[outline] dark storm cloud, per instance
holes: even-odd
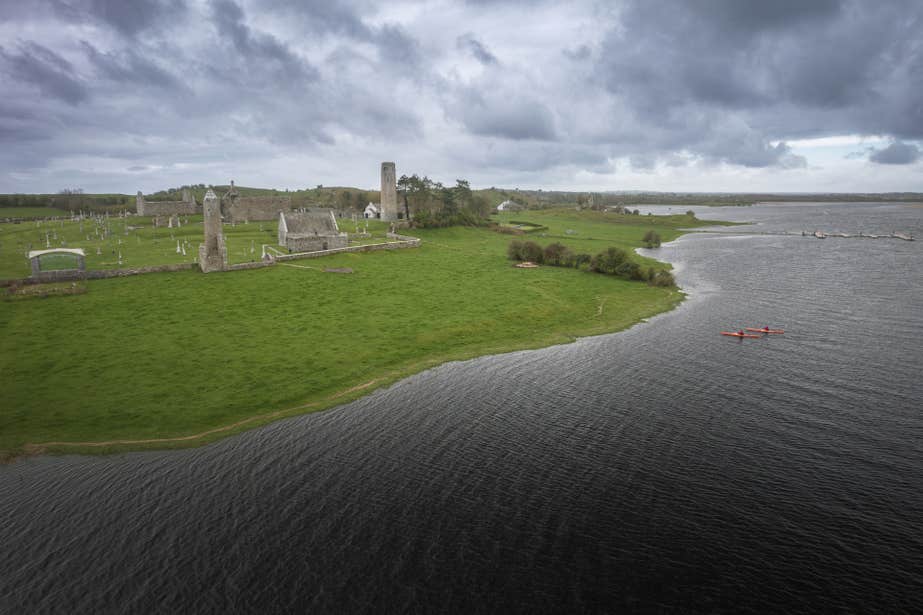
[[[497,59],[484,44],[477,40],[472,33],[467,33],[456,38],[456,45],[458,49],[464,50],[470,52],[472,56],[482,64],[488,65],[498,63]]]
[[[808,176],[811,151],[798,139],[859,134],[887,139],[879,150],[863,150],[861,157],[884,165],[882,176],[920,159],[923,140],[923,5],[919,1],[801,0],[626,0],[604,3],[580,0],[565,5],[544,0],[471,0],[461,3],[361,0],[40,0],[0,1],[0,74],[5,96],[0,105],[0,180],[14,186],[11,170],[36,177],[64,167],[78,176],[83,163],[114,169],[135,181],[189,165],[204,169],[262,161],[266,169],[279,157],[342,151],[344,167],[362,155],[394,157],[394,151],[421,152],[462,176],[469,167],[498,181],[508,172],[515,179],[585,172],[611,176],[617,167],[655,175],[690,164],[716,173],[726,165],[782,176]]]
[[[160,25],[169,20],[181,20],[185,11],[185,3],[180,0],[36,0],[37,5],[47,4],[67,22],[86,22],[107,24],[120,33],[127,36],[134,35],[145,29]]]
[[[761,0],[713,0],[685,3],[649,0],[627,2],[621,14],[621,23],[604,38],[596,64],[596,78],[634,113],[639,122],[653,127],[681,123],[698,125],[673,132],[674,140],[663,143],[665,149],[685,148],[715,156],[715,144],[711,142],[728,113],[741,119],[763,142],[756,148],[750,140],[729,139],[725,145],[725,160],[746,166],[789,165],[791,158],[768,142],[781,139],[849,133],[888,134],[900,138],[919,138],[923,129],[923,49],[920,45],[921,5],[908,0],[874,4],[847,0],[765,2]]]
[[[42,94],[61,100],[72,105],[76,105],[86,100],[89,96],[88,88],[78,77],[74,76],[74,67],[70,62],[50,49],[33,42],[27,42],[20,45],[18,52],[9,52],[0,46],[0,70],[8,74],[15,82],[29,84],[36,87]]]
[[[345,0],[334,2],[327,0],[308,0],[301,2],[293,2],[289,0],[256,0],[256,8],[290,19],[306,32],[325,39],[336,38],[345,38],[357,42],[375,45],[383,60],[415,66],[420,61],[419,50],[416,40],[398,25],[387,22],[379,26],[371,26],[363,20],[363,13],[375,13],[368,3]]]
[[[240,58],[253,65],[258,72],[250,74],[269,73],[280,84],[290,83],[294,80],[316,80],[319,76],[318,71],[305,60],[299,57],[289,46],[272,35],[254,30],[247,25],[244,13],[240,6],[231,0],[212,0],[211,7],[213,20],[221,38],[230,41]]]
[[[912,144],[898,142],[894,142],[884,149],[872,151],[869,156],[869,160],[876,163],[894,165],[902,165],[911,164],[919,160],[921,156],[921,152],[919,148]]]

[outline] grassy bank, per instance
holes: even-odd
[[[5,392],[0,420],[0,451],[9,456],[32,450],[93,452],[197,445],[292,414],[319,410],[362,396],[374,389],[444,361],[571,341],[576,337],[620,330],[681,301],[679,291],[561,268],[514,269],[504,255],[511,237],[485,229],[449,228],[414,232],[425,240],[420,249],[334,256],[256,270],[203,275],[194,271],[92,281],[83,295],[0,302],[0,369],[4,375]],[[645,231],[655,229],[666,241],[694,223],[683,216],[661,219],[565,212],[535,212],[528,219],[549,228],[544,234],[583,252],[599,252],[610,245],[637,248]],[[46,443],[185,438],[179,441],[77,447]],[[353,274],[324,273],[323,268],[351,267]]]

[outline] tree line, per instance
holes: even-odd
[[[410,176],[404,175],[397,181],[397,190],[406,218],[412,219],[415,226],[424,227],[440,227],[456,225],[484,225],[492,209],[488,200],[485,196],[473,193],[467,180],[457,179],[455,186],[446,186],[427,177],[414,174]]]
[[[616,247],[611,247],[595,255],[573,252],[567,246],[556,242],[543,247],[532,241],[512,240],[508,246],[507,255],[510,260],[525,261],[551,266],[576,268],[580,270],[614,276],[635,281],[644,281],[653,286],[668,287],[675,285],[675,280],[671,272],[652,267],[644,268],[632,260],[627,251]]]
[[[0,194],[0,208],[9,207],[46,207],[66,210],[70,211],[91,210],[123,209],[134,204],[134,199],[125,195],[111,194],[85,194],[82,189],[63,189],[57,194]]]

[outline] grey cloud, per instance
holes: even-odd
[[[0,2],[0,19],[26,24],[35,42],[4,42],[0,52],[0,75],[6,95],[0,103],[0,183],[16,188],[11,169],[31,177],[48,177],[48,168],[79,170],[75,160],[98,157],[119,161],[114,181],[182,176],[186,163],[200,170],[247,164],[271,168],[275,160],[322,153],[322,158],[348,148],[344,161],[374,150],[376,157],[402,147],[453,166],[447,173],[504,184],[503,177],[540,184],[549,169],[565,180],[578,171],[609,174],[626,160],[634,169],[668,175],[672,167],[701,163],[717,174],[724,164],[759,169],[805,168],[807,162],[787,145],[791,140],[832,135],[884,135],[893,145],[861,154],[878,162],[919,159],[923,130],[923,6],[916,0],[864,1],[623,0],[618,4],[582,0],[560,7],[551,2],[474,0],[450,6],[435,32],[430,9],[398,10],[377,0],[196,0],[41,0]],[[499,45],[504,23],[516,15],[523,28],[503,39],[501,61],[487,42]],[[460,52],[482,64],[473,75],[455,63]],[[559,18],[562,30],[548,28]]]
[[[573,49],[563,49],[562,52],[565,57],[571,60],[578,61],[586,60],[590,58],[592,51],[588,45],[583,44]]]
[[[486,46],[476,39],[472,33],[467,33],[456,38],[456,45],[458,49],[467,51],[483,65],[498,64],[498,59],[489,50]]]
[[[327,35],[334,34],[344,35],[358,39],[373,39],[374,33],[359,16],[357,7],[353,6],[351,2],[323,0],[310,0],[295,2],[288,0],[257,0],[257,6],[262,10],[283,14],[297,19],[299,24],[313,34]]]
[[[453,104],[455,114],[471,133],[484,136],[499,137],[517,140],[554,140],[556,136],[554,117],[549,109],[539,101],[518,95],[501,92],[479,92],[472,88],[463,88]]]
[[[135,49],[130,47],[118,52],[101,52],[88,42],[81,40],[81,45],[90,61],[102,77],[121,83],[130,83],[148,85],[164,88],[181,88],[181,83],[174,75],[138,53]]]
[[[309,0],[302,2],[291,2],[287,0],[256,0],[256,8],[289,17],[310,34],[323,37],[346,37],[355,41],[369,43],[375,45],[384,60],[395,63],[403,63],[414,66],[420,62],[420,56],[417,41],[398,25],[391,23],[385,23],[379,27],[372,27],[363,20],[363,13],[375,13],[373,9],[365,2],[317,0]]]
[[[629,162],[633,170],[644,171],[652,170],[656,167],[657,157],[649,154],[637,154],[629,157]]]
[[[88,22],[105,23],[126,36],[131,36],[156,25],[161,25],[164,21],[181,19],[186,9],[183,0],[39,0],[39,4],[47,3],[65,20],[73,22]]]
[[[228,40],[239,55],[238,59],[253,69],[246,75],[240,75],[245,79],[253,80],[262,85],[273,82],[276,87],[288,85],[294,82],[313,81],[319,78],[318,70],[293,52],[289,46],[272,35],[251,29],[245,21],[245,15],[240,6],[231,0],[212,0],[210,6],[216,29],[221,37]]]
[[[764,167],[773,166],[790,169],[807,167],[807,162],[804,157],[793,154],[790,147],[783,141],[774,146],[767,143],[747,144],[751,146],[725,155],[725,160],[732,163],[748,167]]]
[[[89,98],[89,91],[85,84],[74,75],[74,67],[70,62],[50,49],[33,42],[28,42],[21,45],[18,53],[10,53],[0,46],[0,60],[4,72],[8,72],[14,80],[34,84],[42,93],[75,106]]]
[[[836,17],[844,8],[844,0],[811,0],[807,2],[800,0],[774,0],[770,2],[762,0],[705,0],[697,3],[697,10],[731,36],[750,36],[758,32],[788,29],[795,26],[825,22]]]
[[[764,2],[760,0],[710,0],[680,4],[663,0],[629,0],[621,13],[621,24],[605,35],[595,68],[595,78],[636,117],[638,122],[661,135],[658,148],[666,152],[684,149],[745,166],[802,167],[804,162],[782,146],[770,146],[768,141],[846,133],[889,134],[899,138],[918,138],[923,128],[923,59],[918,34],[923,25],[921,5],[905,0],[872,5],[854,0],[840,0]],[[731,112],[756,134],[743,149],[733,138],[721,143],[712,130]]]
[[[373,38],[377,44],[381,57],[393,66],[404,69],[417,67],[421,61],[419,46],[416,40],[399,27],[387,24],[380,28]]]
[[[600,173],[610,173],[614,171],[605,151],[597,147],[593,147],[547,142],[534,142],[490,139],[485,143],[479,142],[477,148],[468,147],[456,153],[460,164],[467,168],[485,169],[491,171],[500,170],[532,173],[541,172],[551,168],[572,167],[585,169]]]
[[[884,149],[878,150],[872,150],[869,156],[869,160],[876,163],[894,165],[902,165],[911,164],[919,160],[921,156],[920,148],[913,144],[898,142],[894,142]]]

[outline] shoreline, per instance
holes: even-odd
[[[570,333],[560,331],[524,344],[471,349],[465,352],[429,358],[408,366],[396,368],[371,380],[299,405],[251,416],[233,423],[212,428],[196,434],[145,439],[124,439],[80,442],[58,441],[24,444],[19,451],[12,451],[0,457],[0,465],[7,465],[26,458],[47,455],[102,455],[161,450],[176,450],[199,447],[285,419],[326,411],[361,399],[382,388],[396,384],[408,378],[449,363],[470,361],[485,357],[535,350],[573,343],[580,339],[621,333],[641,324],[647,323],[654,317],[674,310],[685,301],[688,295],[679,287],[669,290],[672,301],[666,309],[650,312],[621,328],[612,330],[592,329]]]
[[[128,433],[98,440],[57,438],[38,441],[30,439],[0,453],[0,465],[14,462],[21,458],[43,455],[86,454],[115,454],[138,451],[167,450],[198,447],[287,418],[319,412],[350,403],[414,375],[450,362],[466,361],[488,356],[540,349],[574,342],[581,338],[614,334],[627,330],[656,316],[674,310],[686,300],[688,295],[682,288],[672,287],[635,305],[640,308],[630,313],[618,311],[612,312],[599,303],[599,296],[592,300],[594,316],[575,321],[550,323],[554,328],[536,328],[520,332],[517,339],[483,337],[470,346],[408,358],[391,366],[380,365],[378,371],[366,370],[358,382],[338,382],[339,389],[320,389],[300,399],[296,397],[281,408],[255,406],[254,412],[224,423],[200,425],[198,430],[137,438]],[[672,239],[692,234],[693,229],[685,229]],[[645,258],[656,257],[648,253],[640,255]],[[192,404],[189,408],[199,408],[203,406]],[[538,322],[535,327],[542,327],[544,323]],[[603,317],[600,306],[607,312]],[[671,267],[671,263],[659,261]]]

